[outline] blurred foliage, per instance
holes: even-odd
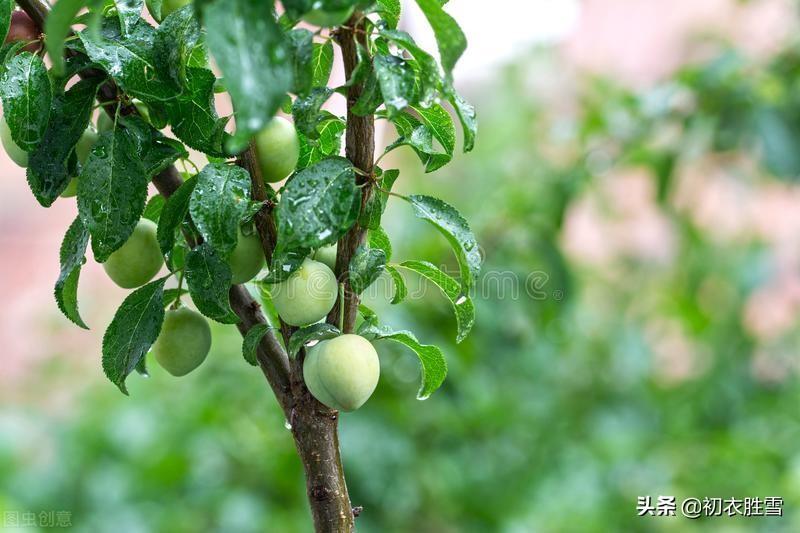
[[[800,58],[794,43],[763,65],[727,49],[711,62],[685,68],[665,83],[641,93],[567,71],[550,50],[510,65],[500,78],[475,96],[483,123],[475,152],[434,175],[405,174],[398,186],[452,198],[479,235],[486,256],[475,331],[461,346],[452,344],[454,325],[447,301],[433,290],[396,308],[377,296],[369,301],[394,328],[413,327],[422,341],[440,344],[448,355],[450,373],[444,387],[423,404],[415,400],[418,368],[414,357],[389,343],[380,344],[382,379],[374,398],[356,414],[342,416],[342,446],[353,502],[366,508],[358,521],[360,531],[415,532],[797,531],[800,527],[800,423],[797,379],[787,371],[777,380],[758,379],[752,367],[758,350],[796,350],[797,332],[766,347],[742,327],[746,299],[772,276],[771,250],[756,238],[725,241],[709,237],[675,202],[676,168],[711,154],[733,153],[762,161],[763,170],[747,176],[751,186],[800,177]],[[88,389],[65,416],[15,407],[0,407],[0,510],[71,509],[76,531],[185,532],[307,531],[309,524],[300,469],[285,424],[260,375],[241,360],[240,340],[233,328],[217,327],[210,361],[189,378],[174,381],[155,368],[152,379],[131,378],[131,398],[123,397],[104,382]],[[602,266],[573,259],[563,250],[565,220],[577,200],[595,195],[615,169],[645,168],[655,182],[655,204],[674,234],[676,251],[667,262],[620,254]],[[637,495],[785,497],[785,518],[706,519],[636,518]],[[390,203],[387,220],[398,260],[422,258],[453,268],[447,247],[436,232],[410,216],[407,206]],[[697,364],[689,374],[670,380],[673,359],[661,360],[653,330],[676,331],[685,350]],[[67,378],[53,368],[31,385],[36,391],[50,390]]]

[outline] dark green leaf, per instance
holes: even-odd
[[[287,33],[287,41],[291,51],[294,77],[293,92],[299,95],[305,95],[315,86],[314,81],[314,59],[315,46],[313,43],[313,35],[308,29],[294,29]]]
[[[335,242],[352,226],[356,219],[360,205],[360,195],[355,180],[355,175],[351,164],[347,159],[339,157],[330,157],[319,162],[296,173],[285,187],[276,211],[279,241],[285,249],[316,248]]]
[[[205,46],[201,27],[194,15],[194,8],[190,4],[171,13],[161,24],[156,31],[153,54],[161,73],[164,78],[171,78],[180,87],[187,87],[189,83],[187,72],[191,61],[199,56],[205,58]],[[200,61],[202,67],[205,61]]]
[[[216,163],[212,163],[206,166],[197,177],[197,183],[191,195],[189,209],[193,220],[204,240],[225,257],[236,247],[239,227],[249,209],[251,182],[248,172],[241,167]]]
[[[129,115],[120,118],[121,124],[132,133],[137,143],[137,150],[141,158],[148,179],[165,169],[179,158],[187,158],[188,154],[180,142],[166,137],[140,116],[136,115]]]
[[[160,194],[156,194],[148,199],[141,217],[150,220],[156,223],[158,223],[161,214],[166,201],[164,197]]]
[[[482,259],[475,237],[465,220],[455,208],[437,198],[420,195],[412,195],[406,199],[413,205],[415,215],[419,218],[426,220],[435,226],[451,245],[457,258],[461,272],[461,277],[460,281],[462,292],[465,296],[474,284],[479,273]]]
[[[370,229],[368,233],[368,241],[369,247],[383,250],[387,261],[391,259],[393,251],[391,243],[388,236],[385,231],[381,226],[376,227],[378,228]]]
[[[263,338],[272,328],[267,324],[263,324],[259,323],[254,325],[248,330],[243,339],[242,350],[244,359],[253,366],[258,366],[257,352],[259,344]]]
[[[319,135],[317,128],[325,118],[325,115],[321,113],[321,108],[333,93],[332,89],[325,87],[313,89],[308,96],[298,97],[294,102],[292,106],[292,112],[295,128],[309,139],[316,140]]]
[[[0,36],[2,36],[0,42],[4,42],[7,37],[11,21],[11,15],[15,6],[15,2],[12,0],[0,0]]]
[[[333,338],[339,336],[341,333],[337,327],[324,323],[319,323],[300,329],[293,333],[289,341],[288,350],[290,357],[294,358],[300,351],[303,347],[309,344],[313,345],[320,341]]]
[[[114,0],[114,2],[120,22],[122,30],[124,35],[128,35],[131,30],[140,19],[140,17],[144,4],[144,0]]]
[[[410,146],[416,153],[425,166],[425,171],[429,173],[435,171],[451,161],[453,155],[442,152],[435,148],[433,143],[434,135],[430,128],[408,113],[404,112],[393,117],[392,121],[401,137],[386,148],[385,152],[389,152],[401,146]]]
[[[400,303],[407,297],[407,287],[401,274],[397,270],[397,269],[390,265],[386,265],[386,270],[392,278],[395,288],[395,292],[390,304],[395,305]]]
[[[280,243],[274,252],[268,274],[264,279],[264,283],[271,284],[278,283],[286,279],[294,272],[299,269],[305,259],[310,253],[311,249],[302,249],[284,250]]]
[[[456,111],[462,126],[464,141],[463,151],[468,152],[473,149],[478,126],[477,119],[474,107],[465,100],[456,92],[452,91],[448,98]]]
[[[300,142],[300,152],[297,169],[301,170],[316,163],[329,156],[334,155],[338,155],[341,149],[341,137],[346,128],[345,122],[329,113],[325,119],[317,126],[318,138],[312,141],[301,134],[298,135]]]
[[[59,308],[66,317],[81,328],[89,329],[81,317],[78,310],[77,291],[79,277],[81,268],[85,261],[85,254],[89,240],[89,233],[78,217],[69,228],[62,242],[60,250],[60,273],[55,286],[55,297]]]
[[[312,87],[322,87],[326,86],[329,80],[333,65],[334,52],[333,45],[330,41],[326,41],[324,44],[316,43],[313,45],[313,49],[311,62],[312,66]]]
[[[225,77],[226,86],[231,96],[235,109],[237,129],[233,151],[238,151],[246,146],[253,134],[263,128],[279,108],[286,94],[292,87],[293,70],[291,58],[283,32],[275,20],[273,1],[233,0],[214,0],[205,3],[203,9],[208,45]]]
[[[363,209],[359,219],[359,224],[363,227],[372,230],[380,227],[381,218],[385,210],[388,199],[388,194],[399,175],[399,170],[395,169],[391,169],[382,173],[379,180],[380,188],[374,190]]]
[[[92,249],[96,260],[102,263],[130,237],[143,212],[147,195],[148,180],[141,160],[137,153],[137,146],[134,137],[127,129],[118,128],[111,132],[103,133],[93,148],[81,173],[78,183],[78,207],[81,218],[92,236]]]
[[[226,153],[224,147],[225,139],[229,136],[224,129],[228,119],[219,117],[214,104],[214,85],[216,78],[210,70],[199,68],[187,68],[186,73],[186,89],[167,105],[167,113],[170,120],[173,133],[190,147],[214,156],[224,157]]]
[[[385,252],[379,248],[367,248],[362,246],[357,249],[350,262],[349,267],[349,280],[352,291],[357,294],[361,294],[365,290],[383,273],[387,260]]]
[[[0,82],[0,96],[3,102],[3,116],[9,126],[13,140],[19,147],[28,152],[33,151],[42,140],[49,121],[52,99],[52,88],[45,64],[40,57],[29,52],[23,52],[10,59],[6,66],[6,70]]]
[[[186,258],[185,273],[186,280],[192,300],[200,312],[206,316],[222,323],[236,324],[239,320],[230,308],[229,297],[232,276],[230,267],[208,243],[204,243],[189,252]]]
[[[452,71],[467,45],[466,38],[455,20],[441,8],[441,3],[437,0],[416,0],[433,30],[438,44],[442,65],[450,79],[452,75]]]
[[[377,0],[377,7],[376,11],[386,23],[389,28],[396,28],[400,19],[401,9],[400,0]]]
[[[385,104],[390,117],[392,117],[416,101],[417,95],[415,88],[415,71],[409,64],[407,60],[392,55],[378,54],[373,59],[373,66],[384,104]]]
[[[381,31],[381,36],[387,39],[406,51],[413,57],[414,61],[409,63],[415,71],[416,97],[414,103],[426,108],[433,104],[441,90],[442,86],[441,72],[435,59],[417,45],[413,38],[406,32],[397,30],[385,29]]]
[[[164,284],[168,278],[164,277],[141,287],[129,295],[123,302],[117,311],[103,338],[103,368],[106,375],[111,382],[118,386],[123,393],[128,394],[125,382],[126,378],[138,365],[157,338],[160,332],[164,317],[163,296]]]
[[[171,288],[169,289],[165,289],[163,295],[163,305],[165,309],[177,301],[181,297],[187,293],[186,289]]]
[[[45,42],[49,58],[51,59],[54,73],[58,76],[64,75],[64,41],[70,33],[73,20],[77,14],[88,2],[88,0],[58,0],[53,6],[46,19],[44,24]]]
[[[162,252],[165,256],[171,252],[175,244],[176,234],[189,211],[189,205],[191,196],[197,183],[197,179],[193,177],[185,181],[167,200],[162,211],[157,230],[157,238]]]
[[[440,104],[435,104],[428,108],[413,107],[420,117],[422,122],[431,132],[433,136],[441,145],[448,156],[452,156],[455,146],[455,127],[449,113]]]

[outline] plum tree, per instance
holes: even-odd
[[[265,264],[265,259],[261,242],[258,236],[253,233],[247,234],[243,233],[240,228],[238,236],[237,244],[230,256],[229,261],[232,273],[232,284],[239,284],[245,283],[251,280],[261,271]]]
[[[77,158],[80,164],[84,165],[98,137],[97,133],[90,125],[84,132],[75,147]],[[66,189],[61,194],[62,197],[73,197],[77,195],[78,177],[73,177],[70,181]]]
[[[332,270],[322,263],[306,258],[301,266],[285,280],[272,286],[270,290],[272,300],[279,315],[286,323],[295,326],[305,326],[318,321],[327,315],[332,309],[337,297],[337,283],[336,278]]]
[[[152,348],[152,352],[159,364],[173,376],[180,377],[190,373],[204,362],[210,350],[212,339],[211,331],[208,322],[201,314],[186,307],[180,307],[166,312],[160,333]]]
[[[7,154],[13,162],[19,166],[24,168],[28,166],[29,160],[28,153],[16,144],[12,138],[10,129],[4,117],[0,117],[0,141]]]
[[[263,179],[267,182],[272,183],[277,182],[285,178],[294,171],[299,159],[299,142],[295,128],[289,121],[281,117],[275,117],[255,136],[256,150]]]
[[[165,18],[175,11],[191,3],[192,0],[160,0],[147,0],[146,3],[148,10],[153,17],[157,22],[161,22]],[[160,11],[160,15],[155,8],[157,3],[161,3]]]
[[[5,44],[20,41],[33,41],[39,39],[41,33],[41,29],[24,11],[14,11],[11,15],[11,22],[8,33],[5,40]],[[35,42],[23,47],[23,50],[30,52],[35,52],[39,47]]]
[[[303,367],[303,376],[309,390],[316,399],[330,408],[342,411],[354,411],[363,405],[373,393],[378,383],[380,372],[380,365],[378,355],[372,344],[362,336],[351,334],[344,334],[329,340],[322,341],[308,350]]]
[[[314,9],[305,14],[302,19],[311,24],[322,27],[332,27],[344,24],[352,15],[354,11],[354,6],[350,6],[342,9],[330,10],[318,9]]]
[[[159,271],[163,264],[163,259],[156,236],[157,225],[151,221],[143,218],[139,220],[128,240],[118,249],[112,253],[103,265],[106,272],[113,281],[122,288],[129,289],[139,287],[151,280]]]
[[[324,246],[316,250],[314,255],[314,259],[328,266],[331,270],[335,269],[336,258],[337,252],[337,244],[331,244],[333,245]]]

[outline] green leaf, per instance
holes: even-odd
[[[451,302],[457,322],[457,342],[460,343],[469,333],[475,322],[475,309],[471,298],[461,292],[461,287],[457,281],[429,262],[419,261],[405,261],[398,266],[415,272],[438,286]]]
[[[370,286],[384,271],[387,260],[385,252],[379,248],[368,248],[360,246],[353,255],[348,268],[350,286],[354,293],[360,294]]]
[[[410,146],[425,166],[425,172],[430,173],[440,168],[450,162],[452,158],[452,154],[444,153],[435,148],[433,143],[434,135],[431,129],[409,113],[403,112],[392,118],[392,122],[400,135],[400,138],[386,148],[385,154],[401,146]]]
[[[311,62],[312,66],[312,87],[322,87],[326,86],[329,80],[333,65],[334,53],[333,45],[330,40],[323,43],[314,43]]]
[[[203,243],[190,251],[186,258],[185,275],[190,294],[194,303],[200,312],[206,316],[221,323],[233,324],[239,322],[239,319],[230,308],[229,297],[232,276],[230,268],[225,260],[207,243]]]
[[[380,187],[375,189],[370,196],[365,205],[359,218],[359,224],[363,227],[372,230],[380,227],[381,218],[385,210],[388,199],[388,194],[399,175],[399,170],[395,169],[391,169],[382,173],[379,181]]]
[[[77,296],[77,289],[81,268],[85,261],[85,254],[89,240],[89,232],[77,217],[70,226],[62,242],[60,250],[60,273],[56,283],[54,293],[59,308],[66,317],[81,328],[89,329],[79,314]]]
[[[64,75],[64,46],[65,40],[72,30],[71,26],[75,17],[82,8],[85,7],[89,0],[60,0],[54,4],[47,17],[44,25],[45,43],[49,58],[51,59],[53,71],[55,75],[60,76]]]
[[[187,68],[186,73],[186,89],[166,106],[173,133],[190,147],[210,155],[220,157],[226,157],[224,145],[225,141],[229,136],[224,130],[229,118],[220,118],[217,113],[214,102],[214,85],[216,78],[211,70],[200,68]]]
[[[120,22],[122,30],[124,35],[128,35],[135,24],[140,20],[140,16],[144,5],[144,0],[114,0],[114,2]]]
[[[279,243],[286,249],[317,248],[336,241],[345,234],[355,221],[360,207],[360,195],[355,180],[355,175],[350,161],[340,157],[330,157],[298,172],[294,176],[286,185],[276,210]]]
[[[315,46],[313,42],[313,35],[308,29],[294,29],[287,33],[287,40],[292,56],[292,62],[294,79],[293,92],[299,95],[306,95],[314,86],[314,54]]]
[[[142,218],[150,220],[156,223],[158,223],[161,214],[166,201],[164,197],[160,194],[156,194],[149,198],[142,214]]]
[[[8,34],[11,22],[11,15],[15,6],[15,2],[12,0],[0,0],[0,36],[2,36],[0,42],[4,42]]]
[[[242,350],[244,359],[253,366],[258,366],[257,351],[260,343],[263,338],[272,328],[267,324],[263,324],[259,323],[254,325],[248,330],[243,339]]]
[[[407,297],[407,287],[402,276],[394,266],[386,265],[386,270],[392,278],[395,288],[395,292],[390,304],[395,305],[400,303]]]
[[[166,277],[149,283],[131,293],[122,303],[104,334],[102,350],[103,354],[102,361],[104,371],[109,380],[116,385],[124,394],[128,394],[125,382],[126,378],[137,367],[159,335],[164,317],[163,294]]]
[[[339,154],[341,149],[341,138],[346,128],[345,122],[332,114],[328,114],[322,122],[317,126],[318,138],[314,140],[309,139],[301,134],[298,135],[300,142],[300,153],[297,168],[299,170],[306,168],[320,161],[328,156]]]
[[[166,308],[174,303],[181,297],[187,293],[186,289],[171,288],[169,289],[165,289],[163,295],[163,307]]]
[[[455,141],[456,133],[452,118],[448,112],[440,104],[435,104],[428,108],[413,107],[420,117],[422,122],[431,132],[433,136],[441,145],[448,156],[452,156],[455,148]]]
[[[52,88],[45,64],[39,56],[27,52],[23,52],[12,58],[6,65],[6,70],[0,82],[0,96],[3,102],[3,115],[10,129],[13,140],[19,147],[28,152],[33,151],[42,140],[49,121],[52,99]]]
[[[442,9],[441,4],[438,0],[416,0],[433,30],[438,45],[441,61],[448,78],[452,78],[452,71],[467,46],[467,41],[461,29],[453,18]]]
[[[392,256],[392,246],[389,238],[383,227],[379,226],[368,231],[368,241],[369,247],[383,250],[388,262]]]
[[[447,364],[442,352],[437,346],[421,344],[411,331],[394,331],[387,326],[382,327],[368,326],[359,331],[361,335],[371,337],[375,340],[392,340],[408,347],[416,353],[420,361],[422,369],[422,382],[417,396],[418,400],[425,400],[442,385],[447,373]]]
[[[479,273],[482,260],[477,241],[468,224],[456,209],[438,198],[421,195],[413,195],[406,198],[412,205],[416,216],[433,224],[448,241],[453,249],[458,261],[461,272],[461,277],[460,281],[462,293],[466,295],[474,284]]]
[[[143,212],[147,196],[148,181],[133,135],[126,129],[118,128],[111,132],[103,133],[92,149],[78,181],[78,207],[81,218],[92,236],[92,249],[96,260],[102,263],[130,237]]]
[[[162,252],[166,256],[171,252],[175,244],[176,234],[189,211],[190,199],[198,180],[193,177],[186,180],[167,200],[162,211],[157,230],[157,239]]]
[[[465,100],[454,90],[448,95],[448,99],[455,110],[462,126],[464,141],[463,151],[468,152],[473,149],[478,126],[476,113],[474,107]]]
[[[435,59],[428,53],[419,47],[411,36],[403,31],[388,29],[382,29],[380,35],[406,51],[413,57],[414,61],[409,63],[415,71],[416,94],[415,103],[426,108],[433,104],[440,92],[443,84],[439,67]]]
[[[261,130],[278,110],[286,94],[292,87],[293,69],[289,52],[283,32],[275,20],[273,1],[233,0],[214,0],[205,3],[203,8],[204,22],[208,33],[207,37],[208,45],[222,72],[235,109],[237,129],[232,149],[238,151],[245,148],[253,134]]]
[[[326,323],[319,323],[300,329],[293,333],[289,341],[288,350],[290,357],[294,358],[304,346],[311,344],[312,346],[320,341],[330,339],[338,336],[341,334],[340,330],[336,327]]]
[[[359,304],[358,310],[364,321],[360,328],[359,327],[358,333],[360,334],[368,328],[374,327],[378,327],[378,317],[376,313],[370,308],[363,304]]]
[[[321,121],[325,120],[325,115],[321,112],[321,108],[333,93],[332,89],[325,87],[312,89],[308,96],[299,97],[293,102],[292,109],[292,113],[296,129],[308,138],[314,140],[318,137],[319,133],[317,129]]]
[[[294,272],[299,269],[306,257],[308,257],[311,251],[310,249],[293,249],[285,250],[280,242],[274,252],[268,274],[262,282],[269,284],[273,284],[278,283],[286,279]]]
[[[188,5],[175,11],[162,21],[155,34],[153,54],[161,73],[164,78],[171,78],[178,87],[187,87],[189,83],[187,71],[191,61],[199,56],[204,59],[206,55],[202,29],[194,14],[194,6]],[[200,61],[203,67],[204,61]]]
[[[82,30],[78,34],[88,56],[96,63],[102,67],[127,94],[147,102],[157,102],[173,99],[179,91],[176,85],[170,78],[161,76],[153,53],[155,34],[155,29],[141,19],[129,29],[128,36],[122,36],[119,20],[108,17],[103,20],[102,31],[96,34],[90,30]]]
[[[391,118],[417,100],[417,95],[415,83],[416,76],[414,70],[406,60],[393,55],[377,54],[373,59],[373,66],[384,104]]]
[[[88,125],[91,117],[92,108],[97,89],[98,80],[87,80],[78,82],[65,93],[56,95],[53,100],[49,123],[42,142],[30,155],[27,176],[29,185],[38,202],[45,207],[50,206],[66,188],[71,178],[68,162],[76,144]]]
[[[179,158],[188,158],[189,155],[181,143],[173,139],[168,138],[137,114],[120,117],[120,123],[131,132],[137,143],[137,150],[141,158],[148,179],[165,169]]]
[[[248,172],[241,167],[216,163],[210,163],[197,175],[197,183],[191,195],[189,206],[191,216],[204,240],[225,257],[234,249],[237,243],[239,226],[248,212],[251,187],[251,181]]]
[[[399,22],[401,11],[401,7],[400,0],[377,0],[377,7],[376,11],[387,25],[390,28],[396,28]]]

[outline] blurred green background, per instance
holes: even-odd
[[[696,44],[705,52],[654,83],[633,88],[602,72],[590,74],[567,64],[553,46],[527,51],[466,91],[479,110],[481,129],[475,151],[433,175],[423,175],[409,152],[391,162],[403,169],[399,190],[442,196],[461,210],[479,237],[487,261],[475,296],[479,321],[468,340],[454,345],[454,322],[447,301],[433,289],[396,307],[378,295],[368,301],[388,325],[414,330],[422,341],[443,347],[451,369],[444,387],[424,403],[415,400],[419,369],[413,354],[387,342],[379,345],[383,375],[375,395],[359,412],[342,416],[342,450],[353,504],[365,506],[357,527],[368,532],[800,531],[800,389],[797,382],[800,294],[800,47],[792,38],[757,57],[741,51],[734,40],[702,39]],[[130,399],[93,373],[91,381],[70,361],[72,345],[58,342],[66,326],[52,314],[51,355],[0,395],[0,512],[69,510],[75,532],[309,531],[309,520],[301,470],[283,419],[259,372],[243,362],[236,329],[216,325],[213,351],[207,363],[185,380],[172,380],[153,364],[151,379],[130,378]],[[635,499],[642,496],[784,497],[783,518],[638,518]],[[413,219],[407,206],[390,203],[386,223],[398,259],[422,259],[452,267],[448,246],[433,229]],[[99,367],[99,343],[86,359]]]

